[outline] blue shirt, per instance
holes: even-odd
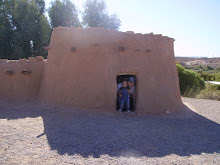
[[[122,98],[129,98],[128,87],[122,87],[120,88],[121,92]]]

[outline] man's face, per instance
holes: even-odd
[[[133,87],[134,86],[134,82],[129,81],[128,84],[129,87]]]

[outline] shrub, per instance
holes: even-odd
[[[218,71],[220,71],[220,66],[215,69]]]
[[[201,77],[202,77],[204,81],[214,81],[215,80],[215,76],[216,75],[205,72],[199,71],[201,72],[198,72]]]
[[[176,64],[178,75],[186,69],[181,65],[179,64]]]
[[[207,72],[201,72],[201,76],[205,82],[206,81],[208,80],[208,76],[209,76]]]
[[[209,70],[214,70],[214,68],[208,65],[207,68]]]
[[[197,98],[202,99],[206,99],[219,100],[220,102],[220,91],[215,88],[217,87],[209,84],[209,82],[206,86],[206,88],[199,93],[196,97]]]
[[[219,72],[215,74],[215,81],[219,81],[220,83],[220,72]]]
[[[182,96],[185,93],[185,95],[187,95],[186,93],[192,93],[192,91],[198,91],[202,89],[204,89],[205,83],[199,76],[198,74],[192,71],[190,71],[186,69],[182,66],[180,64],[176,64],[177,68],[178,75],[179,77],[179,81],[180,89]],[[194,89],[191,89],[192,88]]]

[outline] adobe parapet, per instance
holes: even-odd
[[[108,36],[108,35],[112,35],[113,33],[117,35],[121,35],[133,37],[138,37],[136,36],[141,37],[141,36],[144,37],[148,37],[154,39],[162,39],[166,40],[175,41],[174,39],[167,36],[163,36],[162,34],[155,34],[151,33],[153,32],[144,34],[140,33],[134,33],[134,31],[129,31],[123,32],[115,30],[108,29],[102,28],[87,28],[85,29],[80,27],[74,28],[76,27],[67,28],[69,27],[58,27],[53,29],[53,33],[54,33],[65,30],[66,31],[72,30],[73,31],[78,31],[80,34],[80,32],[87,33],[91,33],[96,34],[94,33],[104,34]]]
[[[88,31],[93,32],[97,31],[96,32],[100,33],[105,32],[106,34],[109,33],[119,33],[123,34],[138,35],[154,36],[158,36],[162,38],[170,39],[174,40],[174,39],[167,36],[163,36],[162,34],[154,34],[153,32],[149,33],[141,34],[143,33],[136,33],[133,31],[128,31],[124,32],[116,30],[101,28],[92,28],[92,27],[84,29],[85,28],[77,27],[70,27],[72,28],[66,27],[57,27],[53,29],[53,33],[54,31],[67,30],[81,30],[85,32]]]
[[[36,56],[34,57],[29,57],[28,59],[24,58],[19,58],[19,60],[12,60],[4,59],[0,59],[0,63],[7,63],[14,62],[18,62],[22,63],[22,62],[37,61],[44,61],[44,58],[41,56]]]
[[[101,28],[87,28],[87,29],[71,27],[71,28],[58,27],[53,29],[50,45],[46,48],[50,54],[55,54],[51,52],[59,47],[64,48],[72,53],[78,54],[85,53],[88,55],[85,51],[97,51],[98,54],[113,56],[118,54],[119,55],[125,54],[126,56],[131,55],[141,55],[148,54],[154,51],[169,49],[173,52],[174,39],[166,36],[162,36],[161,34],[152,34],[154,33],[145,34],[135,33],[131,31],[123,32]],[[54,55],[49,55],[49,58],[55,58]],[[101,52],[101,50],[105,50],[105,52]],[[90,56],[94,54],[90,53]],[[158,54],[163,54],[162,52]],[[172,56],[172,52],[170,55]],[[165,54],[163,55],[167,55],[169,54]],[[56,55],[58,57],[60,55]],[[65,45],[62,44],[65,43]]]

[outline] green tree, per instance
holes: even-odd
[[[63,26],[63,27],[80,26],[79,18],[78,17],[78,13],[76,8],[74,4],[69,0],[56,0],[52,2],[50,7],[49,8],[49,16],[51,21],[51,25],[54,29],[54,27]]]
[[[84,26],[87,27],[103,27],[107,29],[114,29],[116,30],[120,28],[121,22],[119,18],[118,18],[116,14],[110,15],[108,13],[106,9],[106,3],[102,0],[87,0],[84,6],[84,11],[82,15],[83,23]]]
[[[4,0],[1,4],[1,10],[5,11],[3,16],[1,14],[1,19],[3,18],[5,22],[0,22],[0,33],[3,38],[3,40],[1,36],[1,42],[0,49],[4,49],[2,53],[0,50],[0,56],[4,58],[12,59],[25,58],[32,56],[42,55],[42,56],[46,57],[47,51],[42,48],[46,45],[48,45],[51,31],[49,23],[44,14],[45,9],[45,5],[44,0],[18,0],[20,1],[12,0]],[[11,7],[7,7],[7,3],[11,5]],[[9,28],[5,30],[5,27]]]
[[[43,0],[36,0],[36,4],[39,10],[40,14],[44,14],[45,12],[45,1]]]
[[[9,57],[12,55],[13,51],[13,44],[14,28],[11,22],[12,22],[12,18],[15,2],[14,0],[4,0],[0,1],[0,58],[4,59]]]
[[[44,5],[39,6],[36,2],[35,0],[30,1],[28,0],[20,0],[15,9],[13,19],[13,23],[15,27],[15,36],[14,34],[15,41],[20,41],[15,43],[15,54],[16,56],[25,57],[40,55],[46,56],[46,52],[43,48],[43,46],[47,45],[49,41],[50,33],[50,27],[48,22],[46,18],[42,13],[44,10]],[[42,0],[41,3],[43,3]]]

